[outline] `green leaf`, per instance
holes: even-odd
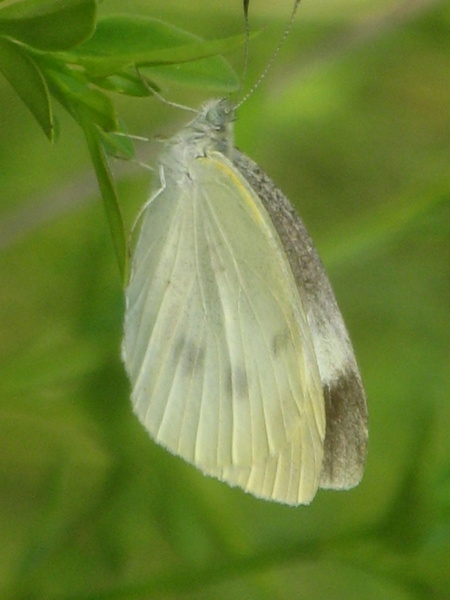
[[[10,83],[16,92],[26,105],[40,125],[47,137],[52,141],[54,138],[54,123],[48,87],[42,72],[39,67],[28,53],[25,48],[6,38],[0,37],[0,69],[5,77]]]
[[[131,56],[143,54],[157,50],[172,48],[188,44],[192,42],[198,42],[202,40],[193,34],[156,19],[141,16],[137,17],[126,15],[117,15],[98,20],[94,35],[75,50],[76,55],[85,57],[100,58],[107,56],[112,57]]]
[[[99,127],[107,131],[113,131],[117,129],[117,116],[112,102],[103,92],[90,88],[82,74],[59,64],[52,64],[46,60],[46,66],[45,71],[48,83],[52,92],[58,100],[78,122],[81,115],[89,114],[91,121]]]
[[[129,160],[135,158],[135,153],[131,138],[126,133],[114,132],[105,132],[101,129],[99,133],[103,147],[108,155]]]
[[[90,37],[94,31],[96,12],[96,0],[22,0],[13,4],[9,4],[5,7],[0,7],[0,34],[8,35],[24,43],[41,50],[66,50],[75,46]]]
[[[151,67],[141,67],[140,72],[150,78],[153,87],[155,78],[159,81],[163,80],[170,83],[200,87],[203,89],[210,89],[227,93],[233,92],[239,89],[239,80],[236,74],[230,66],[220,56],[216,56],[182,64],[168,65],[163,65]]]
[[[81,124],[83,128],[92,161],[94,166],[102,197],[120,271],[123,285],[125,286],[128,275],[128,257],[125,230],[117,193],[107,159],[104,147],[97,129],[93,127],[90,119],[89,114],[81,115]]]
[[[141,60],[135,61],[139,64],[149,66],[154,65],[163,65],[178,64],[197,60],[216,55],[233,50],[245,43],[245,34],[240,34],[226,38],[208,41],[201,41],[166,49],[156,50],[152,52],[147,56],[144,55]]]
[[[243,34],[219,40],[201,41],[198,37],[155,19],[118,16],[99,20],[94,36],[70,52],[64,54],[63,57],[67,62],[80,65],[92,76],[103,77],[116,73],[132,65],[146,66],[180,64],[214,56],[217,60],[211,66],[211,71],[215,68],[224,68],[225,61],[215,55],[235,49],[245,43],[245,35]],[[236,77],[228,67],[228,76],[232,83],[236,83]]]
[[[135,73],[123,72],[103,78],[89,77],[89,79],[93,84],[106,90],[130,96],[140,97],[144,97],[152,95],[150,87],[158,90],[158,87],[153,83],[146,85],[145,84],[140,76]]]

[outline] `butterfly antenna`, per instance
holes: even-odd
[[[302,0],[295,0],[294,6],[291,15],[289,22],[275,49],[270,58],[263,72],[256,82],[235,107],[237,108],[243,104],[254,92],[265,78],[272,66],[279,53],[290,33],[292,29],[300,2]],[[249,35],[248,12],[249,0],[244,0],[244,10],[246,33],[245,60],[244,67],[244,74],[246,73],[248,64],[248,57]]]
[[[171,101],[165,98],[159,91],[155,86],[150,83],[140,70],[138,66],[136,69],[137,73],[143,85],[147,88],[149,92],[157,98],[163,104],[179,109],[197,114],[199,113],[199,111],[188,106]]]
[[[250,0],[243,0],[243,5],[245,29],[245,40],[244,59],[244,63],[241,81],[238,92],[238,96],[242,93],[245,82],[247,77],[249,58],[249,41],[250,35],[249,22],[249,18],[248,13]]]

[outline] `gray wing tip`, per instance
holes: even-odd
[[[326,432],[324,446],[324,456],[321,475],[320,488],[348,489],[357,485],[362,480],[367,449],[368,435],[366,398],[360,377],[356,367],[342,373],[332,382],[324,387],[324,391],[326,414]]]

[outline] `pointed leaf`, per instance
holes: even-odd
[[[103,201],[120,271],[123,285],[125,285],[128,275],[128,257],[125,231],[117,193],[107,159],[104,147],[101,142],[96,128],[92,126],[89,115],[84,115],[81,119],[82,124],[89,150],[96,174]]]
[[[239,87],[239,80],[236,74],[230,66],[218,56],[216,56],[182,64],[164,65],[149,67],[140,67],[140,73],[150,78],[153,87],[155,86],[154,80],[185,85],[201,87],[203,89],[209,89],[226,93],[235,92]]]
[[[100,129],[99,134],[101,141],[106,153],[111,156],[129,160],[135,158],[135,151],[130,137],[126,133],[112,132],[105,132]]]
[[[7,35],[33,47],[43,50],[66,50],[82,42],[91,36],[95,27],[96,5],[95,0],[23,0],[0,8],[0,34]]]
[[[62,65],[55,64],[51,65],[47,60],[47,68],[45,69],[46,77],[52,92],[59,101],[70,113],[78,121],[81,114],[89,114],[90,120],[105,131],[117,130],[117,116],[112,102],[103,92],[90,88],[83,75]]]
[[[49,92],[45,79],[39,67],[23,46],[17,44],[6,38],[0,37],[0,69],[5,77],[10,83],[36,119],[50,141],[54,139],[54,124]]]
[[[65,61],[82,66],[91,76],[104,77],[120,71],[132,65],[141,65],[179,64],[214,56],[210,69],[212,73],[216,69],[228,71],[228,77],[232,83],[236,82],[236,77],[224,60],[216,55],[229,51],[245,43],[245,34],[219,40],[203,41],[193,35],[155,19],[149,19],[118,16],[99,20],[94,36],[72,51],[63,55]]]
[[[158,90],[158,88],[154,83],[146,85],[141,78],[136,73],[126,72],[122,72],[103,78],[89,77],[89,79],[93,84],[106,90],[130,96],[141,97],[146,97],[152,95],[151,88]]]

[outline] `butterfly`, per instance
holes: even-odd
[[[352,346],[330,284],[309,234],[290,202],[261,169],[233,145],[234,106],[227,98],[208,102],[188,125],[166,142],[159,160],[159,174],[149,202],[144,208],[127,289],[122,357],[132,386],[132,402],[136,415],[155,441],[208,474],[263,499],[294,505],[310,503],[319,488],[349,489],[362,479],[368,435],[366,399]]]

